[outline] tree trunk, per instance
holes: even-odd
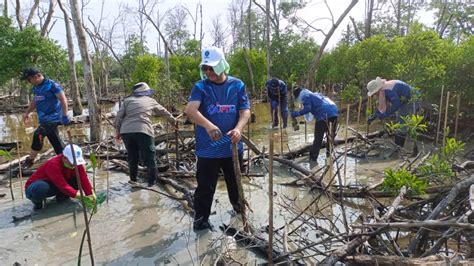
[[[49,8],[47,16],[45,21],[41,28],[41,36],[46,37],[44,36],[48,36],[49,32],[49,30],[48,28],[50,23],[53,16],[55,6],[54,4],[54,0],[50,0]],[[54,26],[54,23],[53,24]]]
[[[253,95],[256,95],[255,88],[255,83],[253,71],[250,60],[248,53],[248,48],[247,50],[244,46],[243,50],[244,54],[244,58],[246,62],[250,77],[251,83],[251,90]]]
[[[70,23],[70,18],[66,10],[63,6],[60,0],[58,1],[59,6],[63,13],[64,17],[66,32],[68,52],[69,68],[70,81],[71,95],[73,103],[73,116],[77,116],[82,114],[83,109],[80,98],[79,89],[76,71],[75,64],[74,43],[73,45],[72,33]]]
[[[337,28],[342,21],[354,6],[357,4],[358,0],[353,0],[350,4],[346,9],[341,15],[336,22],[331,28],[326,36],[310,66],[308,73],[306,75],[306,81],[305,83],[307,87],[311,87],[313,84],[315,74],[325,48],[330,39]]]
[[[98,105],[97,100],[90,56],[87,50],[87,42],[84,29],[82,25],[82,21],[79,6],[77,0],[70,0],[71,12],[75,28],[80,50],[83,65],[84,77],[84,83],[86,90],[88,102],[88,106],[90,119],[90,141],[99,141],[101,133],[100,114],[100,109]]]
[[[365,38],[370,38],[371,36],[372,15],[373,14],[374,0],[368,0],[368,5],[367,7],[365,28]]]
[[[270,33],[271,29],[270,24],[270,0],[266,0],[266,45],[267,46],[266,50],[267,74],[267,78],[268,80],[271,76],[271,64],[270,45]]]

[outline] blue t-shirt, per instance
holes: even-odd
[[[41,124],[52,122],[60,122],[63,114],[61,106],[56,94],[63,92],[63,88],[59,84],[52,80],[45,78],[41,84],[33,87],[32,90],[34,95],[34,99],[36,106],[39,122]]]
[[[241,80],[227,75],[227,80],[221,84],[214,83],[207,79],[195,83],[188,101],[199,101],[200,105],[198,111],[221,130],[223,136],[219,141],[214,141],[209,137],[205,128],[197,125],[195,134],[196,138],[196,156],[204,158],[227,158],[232,157],[231,138],[225,134],[236,127],[239,119],[239,111],[245,109],[250,109],[250,105],[244,84]],[[238,144],[239,153],[243,153],[243,145],[241,140]]]
[[[271,82],[272,81],[271,79],[267,81],[265,85],[266,87],[268,96],[271,100],[279,102],[279,98],[284,100],[283,101],[283,102],[287,102],[287,88],[286,83],[281,80],[277,80],[279,81],[279,85],[278,88],[275,88],[271,86]]]

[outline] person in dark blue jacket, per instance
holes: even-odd
[[[329,146],[336,136],[338,112],[338,109],[335,103],[328,98],[318,93],[310,91],[301,87],[297,87],[293,92],[295,99],[299,102],[303,104],[303,109],[291,113],[291,117],[293,118],[304,115],[306,121],[311,121],[314,116],[316,119],[313,144],[310,150],[310,160],[317,161],[324,134],[326,134],[327,143],[326,144],[326,155],[329,156]]]
[[[288,97],[287,93],[288,93],[287,85],[283,81],[276,78],[274,78],[267,81],[265,85],[267,90],[267,92],[271,105],[272,127],[277,127],[279,122],[279,118],[278,114],[280,109],[283,129],[287,127],[288,113]]]
[[[387,80],[377,77],[376,79],[372,80],[367,84],[368,94],[369,97],[376,95],[378,102],[377,112],[368,118],[368,124],[372,123],[375,119],[384,119],[396,113],[396,122],[403,124],[404,122],[402,118],[409,115],[415,114],[419,107],[420,106],[418,97],[416,97],[417,92],[408,84],[399,80]],[[403,148],[405,142],[407,129],[403,128],[395,133],[395,143]]]
[[[36,109],[40,126],[35,131],[33,137],[30,154],[25,161],[22,166],[23,169],[30,168],[33,164],[35,158],[43,146],[44,137],[47,137],[53,147],[56,154],[61,154],[63,150],[63,144],[57,127],[61,124],[66,125],[70,123],[70,120],[67,114],[68,108],[67,100],[62,86],[53,80],[47,78],[38,70],[34,68],[27,68],[22,72],[21,80],[25,80],[33,86],[32,90],[34,97],[23,116],[24,123],[28,122],[30,112]]]

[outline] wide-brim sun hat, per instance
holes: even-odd
[[[133,86],[133,95],[136,96],[150,96],[150,95],[154,94],[155,91],[149,87],[147,83],[143,82],[139,82]]]
[[[64,148],[63,152],[63,156],[65,156],[71,164],[74,164],[73,150],[74,152],[74,153],[77,165],[84,165],[86,162],[83,157],[83,153],[81,148],[78,146],[74,144],[69,144]]]
[[[375,78],[377,79],[372,80],[367,84],[367,88],[368,92],[367,95],[370,97],[377,92],[383,87],[384,81],[379,77]]]

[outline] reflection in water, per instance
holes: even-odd
[[[149,191],[141,190],[132,190],[127,184],[128,177],[126,173],[110,171],[109,203],[100,208],[91,225],[92,239],[96,261],[100,264],[197,264],[202,260],[207,264],[213,263],[226,244],[225,237],[217,227],[223,223],[241,227],[240,217],[232,214],[224,182],[220,179],[212,209],[215,213],[209,218],[217,231],[198,234],[192,231],[192,216],[185,211],[180,202]],[[35,264],[76,264],[77,252],[83,227],[80,215],[74,220],[71,212],[66,215],[55,215],[53,206],[57,206],[53,199],[49,201],[44,212],[52,215],[39,220],[27,219],[17,224],[11,223],[11,216],[20,211],[25,212],[31,211],[33,205],[26,199],[21,200],[19,183],[14,183],[14,190],[18,200],[13,203],[8,197],[0,198],[0,235],[4,236],[4,241],[0,242],[0,260],[10,264],[25,259],[35,258]],[[317,224],[326,229],[336,232],[345,228],[341,221],[341,207],[316,191],[312,191],[307,187],[291,187],[278,184],[293,181],[296,176],[292,170],[276,162],[274,164],[275,228],[281,227],[318,198],[315,204],[308,208],[306,213],[307,223]],[[268,176],[265,168],[261,165],[251,165],[250,173],[263,173],[263,177],[244,178],[245,193],[253,211],[248,217],[257,229],[268,226]],[[278,129],[274,130],[270,128],[270,113],[268,104],[255,104],[252,108],[257,115],[257,123],[251,125],[250,139],[258,145],[259,149],[268,151],[270,132],[275,134],[275,151],[280,152],[280,134]],[[373,162],[369,164],[352,158],[348,158],[346,185],[375,183],[382,178],[382,169],[398,162]],[[31,132],[27,133],[21,119],[21,114],[0,116],[0,138],[3,143],[17,141],[14,133],[15,125],[19,126],[19,140],[23,142],[22,153],[28,153],[31,142]],[[284,129],[282,135],[284,152],[305,143],[305,133],[303,125],[299,131],[294,131],[291,127]],[[365,212],[365,200],[350,200],[344,204],[349,221],[355,220],[358,213]],[[241,249],[229,251],[241,262],[264,262],[264,259]],[[68,126],[76,139],[73,141],[83,141],[88,139],[89,129],[87,125]],[[96,175],[97,191],[104,191],[106,187],[106,172],[98,168]],[[317,166],[309,163],[307,156],[295,160],[308,169]],[[308,123],[307,140],[312,142],[314,122]],[[114,135],[114,130],[105,123],[103,138]],[[25,127],[32,127],[37,123],[36,116],[32,114],[30,124]],[[320,157],[319,166],[325,165],[324,149]],[[9,194],[8,188],[0,185],[0,193]],[[87,247],[84,249],[83,262],[88,263]],[[318,236],[313,232],[308,232],[308,238],[315,240]],[[65,127],[60,127],[62,138],[66,137]],[[117,108],[111,105],[103,110],[109,112]],[[343,124],[341,125],[338,136],[344,136]],[[338,147],[338,153],[343,151],[342,147]],[[299,225],[300,220],[289,229]],[[160,191],[164,191],[162,187],[157,187]],[[73,201],[71,206],[78,206]]]

